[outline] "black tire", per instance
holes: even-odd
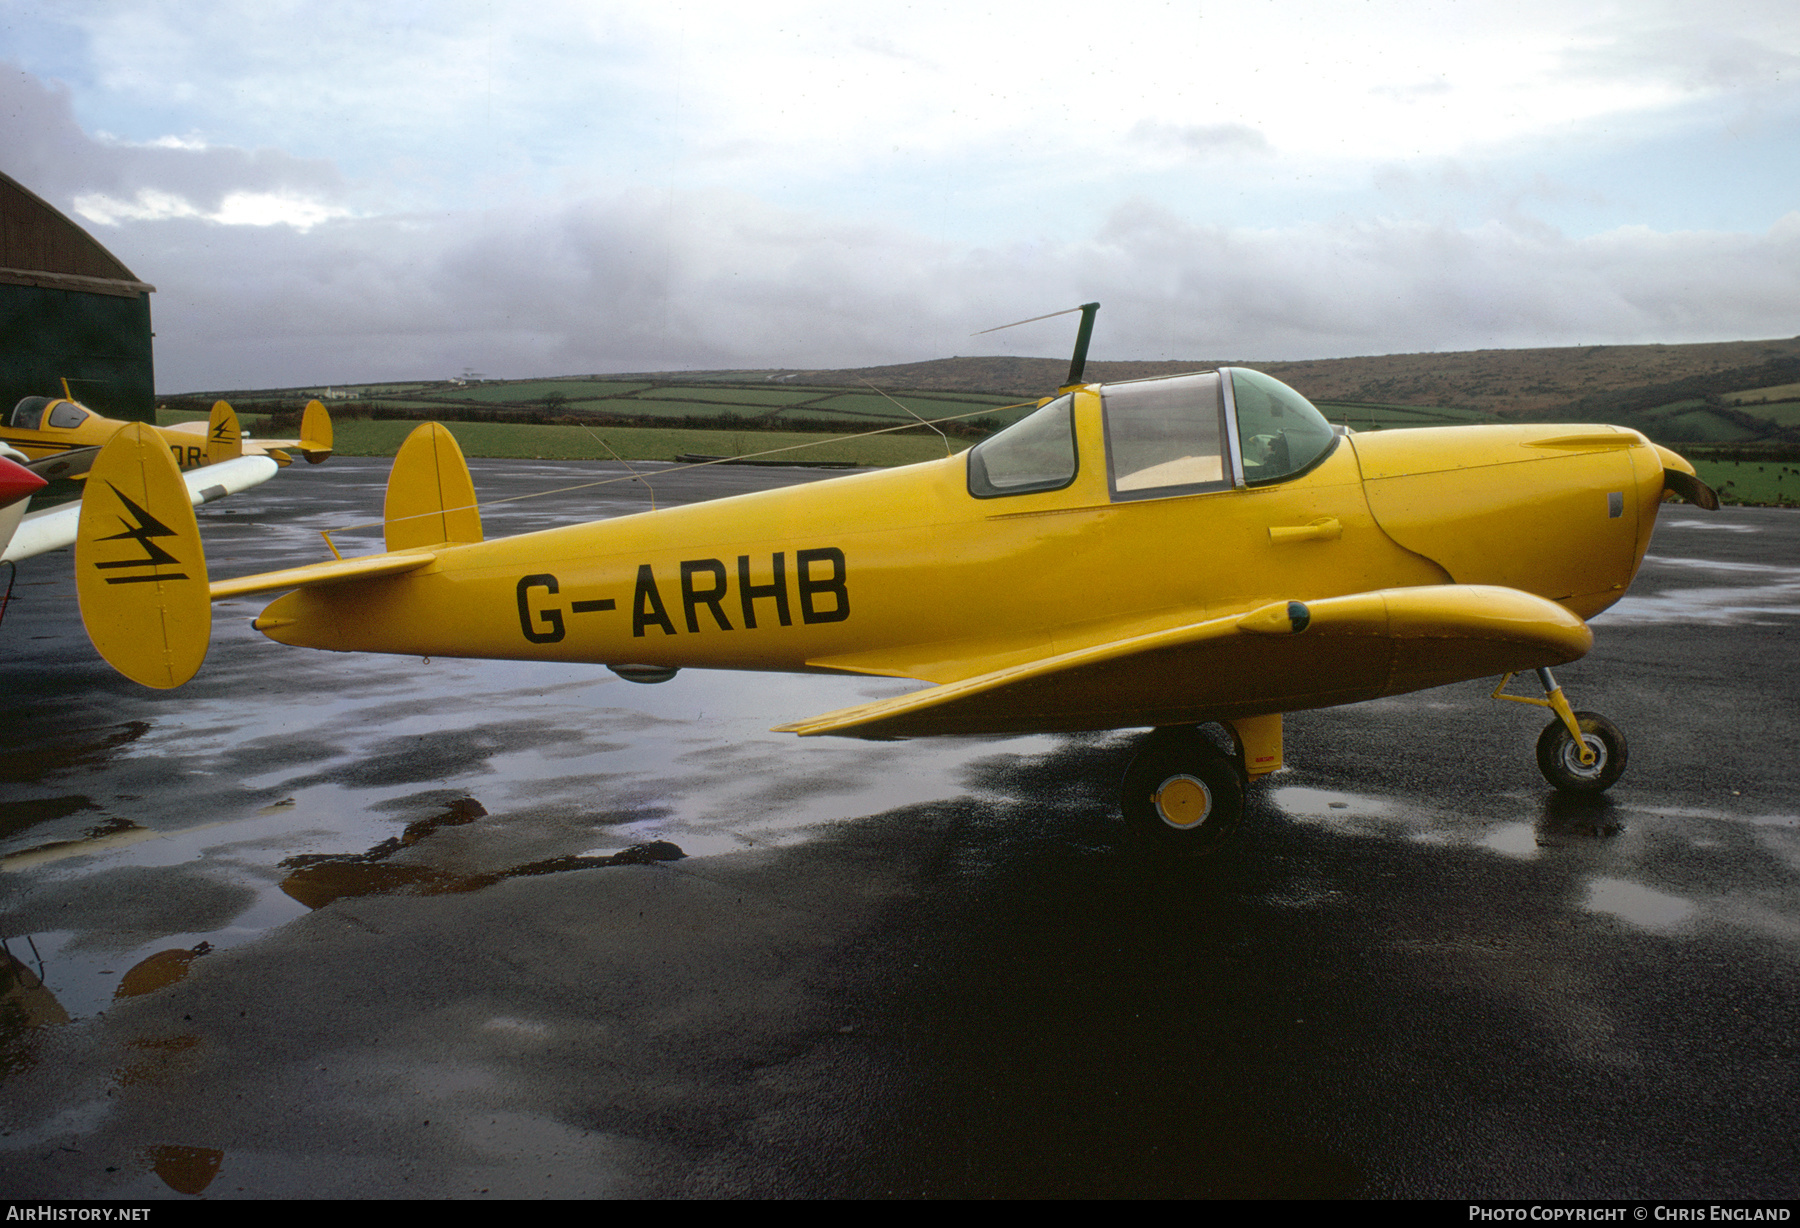
[[[1619,780],[1628,764],[1628,746],[1623,733],[1606,718],[1591,712],[1575,712],[1575,716],[1584,740],[1595,752],[1595,762],[1590,766],[1581,764],[1574,740],[1560,719],[1554,721],[1540,734],[1536,749],[1537,762],[1543,777],[1558,791],[1574,794],[1599,794]]]
[[[1228,844],[1242,821],[1244,797],[1239,771],[1232,759],[1193,728],[1158,729],[1145,738],[1125,774],[1121,788],[1121,806],[1128,830],[1140,843],[1172,856],[1195,857],[1213,854]]]

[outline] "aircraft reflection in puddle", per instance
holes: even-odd
[[[42,977],[14,955],[10,949],[0,949],[0,1079],[33,1064],[35,1060],[31,1040],[40,1029],[68,1023],[71,1018],[44,983]]]
[[[292,871],[280,884],[284,893],[315,911],[340,898],[392,893],[431,895],[473,892],[509,879],[612,866],[651,864],[682,859],[685,855],[674,843],[660,840],[632,846],[612,855],[567,855],[520,864],[504,870],[480,873],[455,872],[419,863],[391,864],[388,859],[405,849],[413,847],[442,827],[464,825],[488,813],[473,797],[454,801],[443,813],[410,823],[399,837],[390,838],[361,854],[308,854],[288,858],[280,864]]]
[[[196,1195],[204,1191],[217,1176],[224,1160],[224,1152],[213,1148],[173,1145],[158,1145],[145,1148],[140,1154],[142,1161],[171,1189],[178,1193]]]

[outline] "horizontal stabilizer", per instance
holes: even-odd
[[[1080,649],[778,728],[803,735],[834,734],[874,738],[1096,729],[1192,723],[1336,705],[1515,670],[1560,664],[1583,656],[1592,644],[1592,634],[1580,618],[1552,602],[1517,590],[1490,586],[1439,585],[1377,591],[1309,602],[1289,601]]]
[[[403,554],[386,554],[333,560],[310,565],[213,582],[210,587],[210,598],[216,600],[259,593],[360,580],[414,571],[432,562],[437,555],[429,552],[412,552]]]
[[[101,450],[97,445],[70,449],[30,461],[26,466],[31,472],[46,480],[68,479],[72,480],[84,477]]]

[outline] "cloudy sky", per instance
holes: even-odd
[[[159,292],[154,298],[160,391],[448,376],[469,368],[500,376],[690,367],[863,365],[976,353],[1067,354],[1068,318],[975,339],[972,331],[1098,298],[1095,358],[1277,359],[1447,349],[1790,336],[1800,332],[1800,13],[1791,0],[1306,0],[1151,3],[701,2],[198,0],[0,0],[0,168],[81,222]]]

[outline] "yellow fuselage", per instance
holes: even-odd
[[[487,542],[434,545],[435,560],[405,575],[309,586],[274,601],[256,625],[281,643],[348,651],[762,670],[833,670],[950,682],[1077,649],[1267,606],[1424,585],[1498,585],[1541,596],[1586,619],[1623,596],[1646,549],[1663,489],[1663,455],[1635,432],[1607,426],[1463,427],[1346,436],[1310,470],[1278,484],[1117,503],[1109,496],[1099,395],[1084,389],[1075,396],[1076,480],[1061,490],[984,499],[970,495],[965,456]],[[1302,658],[1293,677],[1263,691],[1255,710],[1292,710],[1388,692],[1379,678],[1350,685],[1335,676],[1308,690]],[[1500,671],[1474,659],[1462,678]],[[1197,719],[1232,707],[1216,703],[1187,714]],[[1103,713],[1084,727],[1108,727]]]
[[[39,427],[30,429],[0,424],[0,443],[12,446],[34,461],[85,448],[104,446],[127,423],[107,418],[69,400],[51,400],[44,410]],[[153,428],[167,446],[178,467],[184,471],[207,465],[207,437],[203,434]]]

